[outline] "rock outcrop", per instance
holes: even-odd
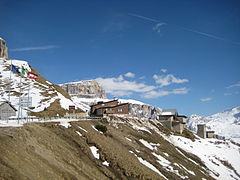
[[[97,81],[93,80],[88,80],[86,81],[81,81],[77,82],[67,83],[60,85],[63,89],[67,91],[71,96],[76,96],[82,98],[106,98],[106,96],[105,92],[102,87],[101,87]]]
[[[0,58],[8,59],[8,49],[6,45],[6,41],[0,37]]]
[[[129,109],[129,114],[133,115],[133,116],[141,118],[142,117],[149,119],[158,119],[158,117],[161,113],[161,109],[160,108],[145,104],[141,105],[142,104],[130,104]]]

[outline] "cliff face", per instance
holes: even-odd
[[[158,117],[161,113],[161,109],[160,108],[149,105],[143,104],[144,105],[138,104],[130,104],[129,111],[130,111],[129,113],[134,116],[137,117],[141,118],[142,117],[149,119],[158,119]]]
[[[106,98],[106,96],[105,92],[102,88],[98,83],[97,81],[93,80],[86,80],[88,81],[83,81],[68,83],[62,84],[61,87],[65,90],[72,96],[76,96],[82,98]]]
[[[8,48],[7,48],[5,40],[0,37],[0,58],[8,59]]]

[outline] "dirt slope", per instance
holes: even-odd
[[[167,141],[153,130],[148,132],[134,129],[126,122],[117,121],[113,119],[109,122],[105,121],[80,121],[70,122],[71,127],[67,128],[58,124],[60,122],[36,123],[30,123],[18,128],[0,128],[0,179],[45,179],[82,179],[97,179],[101,180],[108,179],[164,179],[164,176],[171,180],[184,178],[189,179],[212,179],[208,174],[204,165],[197,157],[182,150],[178,149]],[[171,162],[173,169],[179,173],[173,173],[168,171],[157,162],[157,158],[153,156],[153,152],[162,156]],[[140,162],[138,157],[152,164],[162,175],[160,175]],[[172,133],[155,122],[151,122],[153,126],[160,132],[167,134]],[[101,133],[93,128],[97,124],[103,125],[108,128],[106,133]],[[153,150],[150,150],[139,141],[141,139],[150,142],[156,146]],[[100,158],[96,159],[93,155],[89,147],[94,146],[99,149]],[[185,168],[192,171],[195,175],[183,170],[179,165],[184,165]],[[188,160],[189,157],[200,165],[198,165]],[[109,166],[103,165],[104,160],[108,162]]]

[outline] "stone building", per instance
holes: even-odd
[[[203,138],[206,138],[206,124],[198,124],[197,127],[197,135]]]
[[[178,113],[176,109],[164,109],[159,117],[159,120],[162,124],[164,126],[175,132],[182,134],[183,131],[185,127],[187,117],[182,115],[178,115]]]
[[[209,138],[215,138],[215,131],[206,131],[206,137]]]
[[[10,117],[12,116],[16,116],[16,110],[17,112],[16,108],[13,108],[15,107],[11,105],[10,102],[6,101],[0,101],[0,120],[6,120]]]

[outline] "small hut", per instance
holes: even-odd
[[[0,101],[0,120],[6,120],[10,117],[12,116],[16,116],[16,111],[17,111],[16,109],[10,102],[6,101]]]

